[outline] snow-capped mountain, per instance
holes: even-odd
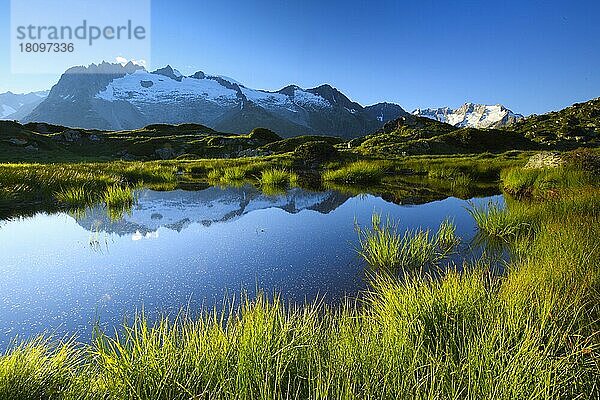
[[[43,91],[21,94],[17,94],[10,92],[0,93],[0,119],[13,120],[18,120],[24,117],[28,114],[48,96],[49,91]]]
[[[487,105],[466,103],[457,109],[452,109],[447,107],[439,108],[416,109],[411,113],[415,115],[432,119],[459,127],[490,128],[497,128],[509,125],[524,117],[515,113],[501,105]]]
[[[77,67],[69,69],[52,89],[48,97],[34,111],[24,118],[24,122],[45,122],[74,127],[111,130],[134,129],[156,123],[200,123],[222,132],[245,133],[257,127],[268,127],[283,136],[310,134],[352,137],[372,132],[385,122],[405,113],[399,106],[390,104],[365,107],[351,100],[338,90],[326,84],[307,90],[291,84],[278,91],[270,91],[251,89],[232,79],[221,76],[209,75],[200,71],[190,76],[185,76],[170,66],[151,72],[131,63],[125,65],[103,63],[86,67]]]

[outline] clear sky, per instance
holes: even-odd
[[[226,0],[212,1],[152,0],[152,69],[170,64],[186,74],[201,70],[209,73],[229,76],[252,88],[274,90],[293,83],[306,88],[329,82],[359,103],[366,105],[382,101],[396,102],[408,110],[418,107],[447,106],[456,107],[466,101],[490,104],[502,103],[514,111],[526,114],[546,112],[600,96],[600,0],[532,1],[457,1],[277,0]],[[58,75],[11,75],[9,58],[10,0],[0,0],[0,91],[22,92],[49,88],[58,80]]]

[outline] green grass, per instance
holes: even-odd
[[[502,175],[502,184],[505,191],[513,196],[521,198],[544,198],[553,196],[558,191],[562,189],[575,188],[587,185],[596,185],[600,184],[600,180],[599,176],[590,172],[575,169],[568,167],[545,169],[530,169],[514,168],[504,171]]]
[[[129,208],[133,205],[134,201],[134,196],[132,188],[118,186],[114,186],[109,186],[106,190],[104,194],[104,202],[108,208],[113,208],[118,209]]]
[[[239,166],[235,167],[226,168],[223,173],[223,177],[222,179],[226,181],[234,181],[243,180],[246,178],[246,174],[247,172],[246,168]]]
[[[207,173],[207,177],[208,181],[212,183],[216,183],[224,185],[237,185],[243,182],[249,178],[249,173],[250,171],[248,167],[244,165],[239,165],[235,166],[231,166],[220,169],[215,169],[211,170]]]
[[[176,318],[149,319],[140,315],[118,335],[99,332],[91,343],[85,344],[38,339],[11,347],[0,359],[0,399],[427,399],[598,399],[600,395],[600,294],[600,188],[588,177],[545,189],[545,195],[524,202],[507,198],[505,209],[495,204],[471,211],[479,227],[504,237],[516,250],[503,276],[496,276],[484,261],[451,267],[437,279],[423,274],[405,274],[402,280],[391,274],[373,274],[369,289],[356,299],[346,299],[336,306],[322,303],[292,304],[263,295],[224,305],[222,313],[208,311],[194,318],[182,313]],[[395,223],[375,216],[371,227],[359,230],[361,255],[378,270],[419,270],[425,265],[438,263],[458,243],[454,225],[446,220],[436,232],[418,229],[399,232]],[[548,181],[560,171],[543,171],[529,185]],[[527,223],[526,234],[515,234],[515,224]]]
[[[358,161],[342,167],[338,169],[334,169],[325,171],[322,176],[323,180],[327,182],[346,183],[377,183],[381,181],[387,170],[387,165],[381,162],[365,161]]]
[[[58,399],[65,398],[65,395],[75,383],[80,364],[83,360],[83,354],[80,347],[76,347],[73,341],[58,341],[47,338],[40,337],[26,342],[15,344],[8,353],[0,357],[0,398],[13,400],[40,399]]]
[[[514,167],[520,167],[526,164],[528,157],[532,152],[511,151],[500,154],[493,154],[485,153],[477,155],[452,155],[438,156],[432,155],[407,157],[403,160],[398,160],[398,168],[410,171],[416,174],[425,174],[433,178],[454,178],[461,175],[469,176],[472,180],[483,181],[496,181],[500,179],[500,174],[503,170]]]
[[[386,271],[396,273],[421,271],[427,267],[437,266],[439,262],[451,253],[460,240],[455,233],[456,229],[454,225],[448,221],[443,221],[437,232],[433,233],[429,230],[418,229],[412,230],[408,229],[403,233],[398,232],[397,225],[388,219],[382,222],[380,214],[374,214],[372,218],[372,227],[367,229],[356,226],[359,237],[360,247],[358,253],[367,263],[370,267],[377,271]]]
[[[497,203],[490,202],[485,206],[477,206],[473,204],[468,209],[469,214],[472,216],[476,223],[480,232],[484,233],[488,236],[508,241],[516,238],[520,235],[527,233],[532,227],[532,223],[523,212],[518,212],[515,210],[509,211]]]
[[[54,196],[59,203],[68,207],[75,208],[79,207],[83,207],[87,205],[93,203],[87,190],[83,187],[71,187],[61,191],[57,192]]]
[[[175,173],[178,168],[172,164],[129,162],[112,162],[106,163],[59,164],[0,164],[0,201],[8,202],[14,210],[31,207],[45,210],[82,208],[103,202],[110,206],[120,207],[131,204],[131,189],[135,186],[143,186],[157,188],[173,188],[177,181]]]
[[[270,169],[262,171],[260,179],[261,186],[274,187],[287,187],[296,184],[298,180],[298,176],[294,173],[284,169]]]

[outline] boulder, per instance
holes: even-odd
[[[531,156],[524,168],[527,169],[555,168],[563,166],[565,164],[564,160],[558,152],[543,152]]]
[[[172,148],[168,148],[164,147],[166,148],[160,148],[155,150],[155,154],[159,157],[164,160],[171,159],[175,157],[175,152]]]

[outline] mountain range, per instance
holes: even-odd
[[[415,115],[432,119],[458,127],[491,128],[498,128],[510,125],[524,118],[523,115],[513,113],[512,111],[499,104],[495,105],[486,105],[466,103],[457,109],[452,109],[448,107],[437,108],[417,109],[411,113]]]
[[[33,111],[48,95],[50,91],[42,91],[23,94],[17,94],[10,92],[0,93],[0,119],[13,120],[19,120],[25,117]]]
[[[42,122],[91,129],[116,130],[136,129],[154,123],[178,124],[183,123],[195,123],[207,126],[219,131],[232,133],[247,132],[258,126],[269,128],[286,137],[311,134],[352,137],[372,132],[386,122],[406,113],[400,106],[384,103],[366,107],[352,101],[338,90],[326,84],[306,90],[292,84],[274,92],[251,89],[232,79],[220,76],[208,75],[200,71],[186,77],[170,66],[151,72],[131,63],[124,65],[103,63],[99,65],[72,68],[63,74],[48,96],[34,111],[24,118],[23,122]]]
[[[44,122],[58,125],[89,129],[114,130],[131,130],[158,123],[174,124],[187,123],[201,124],[221,132],[232,133],[246,133],[257,127],[266,127],[285,137],[304,135],[324,135],[351,138],[373,133],[387,122],[409,115],[400,105],[386,102],[365,106],[351,100],[339,90],[327,84],[307,89],[292,85],[273,91],[251,89],[231,78],[206,74],[200,71],[188,76],[169,66],[150,72],[132,63],[124,64],[101,63],[83,67],[73,67],[65,72],[46,96],[28,109],[4,115],[3,119],[14,119],[23,122]],[[461,127],[498,127],[512,123],[522,117],[501,106],[486,106],[467,103],[456,111],[448,108],[416,110],[412,113]]]
[[[311,149],[326,149],[327,144],[345,152],[383,156],[430,154],[468,154],[489,152],[494,153],[512,150],[568,150],[583,146],[598,147],[600,138],[600,97],[583,103],[578,103],[559,111],[529,116],[501,129],[461,127],[412,114],[408,114],[387,122],[372,134],[350,139],[312,135],[283,138],[272,131],[257,127],[247,134],[235,134],[220,132],[199,124],[186,124],[174,125],[156,124],[129,131],[110,131],[86,130],[43,123],[32,123],[22,124],[16,121],[0,121],[0,162],[15,162],[47,160],[67,161],[94,160],[136,160],[221,158],[265,156],[295,152],[302,146],[312,144]]]

